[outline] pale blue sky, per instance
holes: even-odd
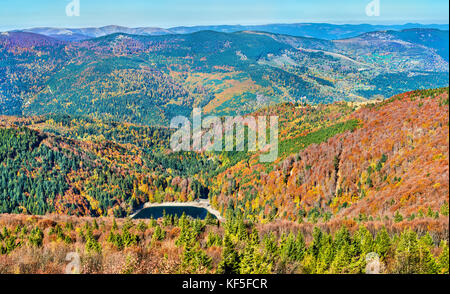
[[[123,1],[107,0],[80,0],[80,17],[66,17],[65,7],[73,0],[0,0],[0,30],[48,26],[57,27],[77,27],[100,26],[113,24],[131,27],[148,26],[161,27],[165,28],[184,25],[188,26],[199,25],[234,24],[256,24],[279,23],[314,22],[345,23],[400,24],[409,22],[430,23],[448,23],[449,18],[448,14],[449,4],[448,0],[380,0],[381,7],[380,16],[376,17],[368,17],[365,12],[365,7],[372,0],[217,0],[127,0]]]

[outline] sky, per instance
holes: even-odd
[[[167,28],[177,26],[236,24],[249,25],[253,24],[323,22],[339,24],[348,23],[401,24],[412,22],[427,24],[435,23],[448,24],[449,20],[448,10],[449,6],[448,0],[374,0],[380,2],[379,16],[367,16],[365,7],[373,0],[127,0],[123,1],[111,0],[0,0],[0,30],[7,30],[37,27],[96,27],[108,25],[118,25],[132,27],[156,27]],[[79,16],[67,16],[65,7],[74,1],[79,1],[80,5]]]

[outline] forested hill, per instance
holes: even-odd
[[[49,213],[92,216],[111,215],[122,217],[131,213],[134,208],[147,201],[162,201],[185,200],[200,196],[207,197],[204,187],[197,179],[203,168],[207,169],[209,162],[192,154],[167,154],[170,131],[166,129],[143,127],[96,120],[83,117],[72,118],[67,116],[46,116],[23,119],[19,118],[3,117],[0,124],[1,145],[0,150],[0,172],[1,176],[0,193],[0,213],[42,214]],[[193,175],[189,180],[186,175]],[[179,176],[185,176],[184,181]]]
[[[281,156],[275,166],[259,165],[256,157],[239,163],[219,175],[211,193],[213,202],[225,209],[229,207],[238,210],[258,221],[268,221],[279,218],[288,219],[295,221],[325,221],[331,218],[346,219],[390,221],[414,220],[428,216],[438,218],[443,213],[448,214],[449,174],[449,160],[448,87],[443,89],[418,91],[401,94],[381,103],[366,105],[340,120],[346,123],[311,130],[305,135],[293,136],[280,144]],[[289,117],[294,117],[295,108],[291,108]],[[357,126],[350,125],[354,120],[358,122]],[[341,135],[337,130],[345,131]]]
[[[15,115],[43,115],[51,113],[82,115],[89,114],[97,118],[151,125],[167,125],[172,117],[178,115],[190,115],[193,107],[202,107],[205,112],[219,115],[243,113],[250,113],[264,106],[287,102],[330,103],[343,100],[361,102],[375,98],[387,98],[400,93],[412,90],[448,86],[448,32],[436,29],[411,29],[400,31],[385,31],[371,32],[341,40],[326,40],[250,31],[227,33],[204,31],[180,35],[147,36],[118,33],[78,42],[69,42],[31,33],[13,32],[0,34],[0,114]]]
[[[372,221],[420,224],[433,220],[448,228],[449,158],[448,88],[403,93],[379,103],[359,104],[343,102],[316,106],[286,103],[263,109],[254,114],[276,114],[280,116],[279,157],[275,163],[260,164],[258,153],[227,152],[219,153],[174,153],[167,149],[172,130],[82,117],[52,115],[24,118],[2,117],[0,121],[0,212],[7,213],[41,214],[50,213],[99,216],[103,215],[126,216],[143,202],[187,201],[202,197],[209,197],[213,206],[223,214],[240,213],[244,218],[263,223],[276,220],[319,223],[350,221]]]

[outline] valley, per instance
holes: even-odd
[[[381,273],[396,274],[421,273],[448,274],[449,196],[449,92],[448,25],[423,26],[411,24],[398,26],[304,24],[293,25],[182,27],[168,29],[109,27],[78,29],[41,28],[0,33],[0,274],[21,273],[64,273],[67,254],[77,253],[81,264],[80,273],[201,274],[360,274],[370,272],[368,257],[376,257]],[[201,108],[203,116],[217,116],[220,123],[228,116],[257,117],[277,117],[277,128],[276,160],[265,163],[259,159],[267,150],[250,147],[250,139],[244,140],[244,151],[173,150],[170,141],[177,129],[170,128],[172,117],[192,118],[194,110]],[[268,126],[247,124],[241,132],[247,135],[258,127],[258,135],[272,133]],[[191,131],[190,127],[187,145],[191,146]]]
[[[274,163],[259,163],[260,152],[174,152],[170,150],[169,139],[174,130],[161,127],[153,127],[63,115],[48,115],[23,118],[1,117],[2,143],[1,156],[2,162],[2,213],[23,213],[40,214],[53,213],[83,216],[107,216],[124,217],[132,214],[137,207],[146,203],[186,202],[208,198],[212,206],[225,218],[228,212],[238,212],[251,221],[265,223],[278,219],[299,222],[310,222],[352,219],[362,221],[373,220],[384,221],[402,217],[413,221],[417,216],[436,215],[446,205],[448,192],[448,88],[422,90],[401,94],[384,101],[358,104],[344,102],[315,106],[287,103],[266,107],[251,115],[279,115],[279,155]],[[50,185],[43,179],[50,178],[55,182]]]

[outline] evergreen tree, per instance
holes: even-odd
[[[37,247],[41,247],[43,242],[44,234],[42,230],[40,228],[36,227],[32,229],[30,233],[29,240],[30,244]]]
[[[317,257],[319,253],[322,242],[323,233],[322,232],[319,227],[314,227],[313,232],[313,239],[312,243],[309,248],[310,253],[312,254],[314,258],[318,258]]]
[[[114,230],[118,230],[118,226],[116,222],[116,220],[114,217],[113,222],[112,229]]]
[[[363,256],[365,256],[369,253],[370,253],[374,251],[374,240],[372,235],[368,229],[361,225],[356,235],[359,243],[361,252],[359,253]]]
[[[96,230],[99,228],[97,221],[94,219],[93,222],[93,229]]]
[[[196,233],[193,228],[189,228],[185,227],[183,237],[181,237],[176,241],[183,246],[183,251],[181,259],[182,260],[181,267],[181,272],[192,273],[201,273],[205,271],[210,269],[212,260],[204,251],[200,249],[200,246],[196,238]]]
[[[391,240],[387,231],[385,227],[383,225],[383,227],[377,234],[375,240],[374,248],[376,253],[382,258],[385,258],[388,252],[391,245]]]
[[[303,234],[299,231],[297,235],[295,244],[296,248],[296,260],[300,262],[301,261],[302,261],[307,248],[306,249],[306,245]]]
[[[302,267],[302,272],[305,274],[315,274],[316,272],[316,258],[311,254],[313,253],[308,252],[304,257],[301,265]]]
[[[93,232],[89,229],[88,228],[86,235],[86,241],[85,248],[88,253],[93,253],[93,252],[97,253],[101,253],[102,249],[101,245],[97,240],[92,233]]]
[[[402,274],[411,274],[419,272],[420,258],[419,246],[416,233],[409,229],[401,234],[400,238],[395,254],[395,272]]]
[[[350,245],[346,243],[344,243],[340,249],[338,251],[330,267],[330,273],[335,274],[340,274],[349,273],[349,269],[348,268],[351,262],[351,257],[349,254],[350,249]]]
[[[147,231],[147,226],[145,222],[144,221],[140,221],[138,224],[137,229],[143,233],[145,233],[146,229]]]
[[[419,249],[420,261],[418,271],[418,273],[427,274],[434,274],[438,273],[439,268],[437,263],[434,257],[431,252],[431,250],[434,246],[431,236],[427,233],[426,235],[419,239]]]
[[[394,220],[395,222],[399,222],[403,221],[403,217],[398,210],[397,210],[394,216]]]
[[[440,246],[441,252],[438,258],[439,273],[444,274],[449,274],[449,249],[447,241],[442,240]]]
[[[218,266],[217,273],[220,274],[238,274],[239,272],[239,266],[240,260],[239,255],[236,250],[234,244],[233,244],[229,235],[225,235],[225,237],[223,243],[223,247],[222,258]]]
[[[287,260],[296,260],[297,256],[296,247],[296,242],[295,237],[291,232],[286,238],[284,234],[282,237],[280,247],[280,257]]]
[[[334,238],[334,242],[335,250],[338,251],[345,246],[350,245],[352,240],[351,237],[350,233],[347,227],[346,226],[342,226],[336,233]]]
[[[244,252],[240,261],[240,274],[269,274],[271,271],[271,263],[267,261],[263,255],[259,251],[259,243],[260,245],[258,233],[255,228],[251,234],[248,242],[244,250]]]
[[[158,224],[155,228],[154,232],[152,236],[152,240],[155,241],[160,241],[164,240],[165,236],[165,232]]]
[[[204,220],[205,224],[210,225],[216,225],[217,223],[217,219],[214,218],[211,214],[212,213],[207,212],[207,214]]]
[[[333,243],[332,237],[328,234],[323,234],[322,243],[317,260],[316,267],[316,273],[321,274],[325,273],[332,262],[334,258],[336,249]],[[345,246],[347,245],[342,245]]]

